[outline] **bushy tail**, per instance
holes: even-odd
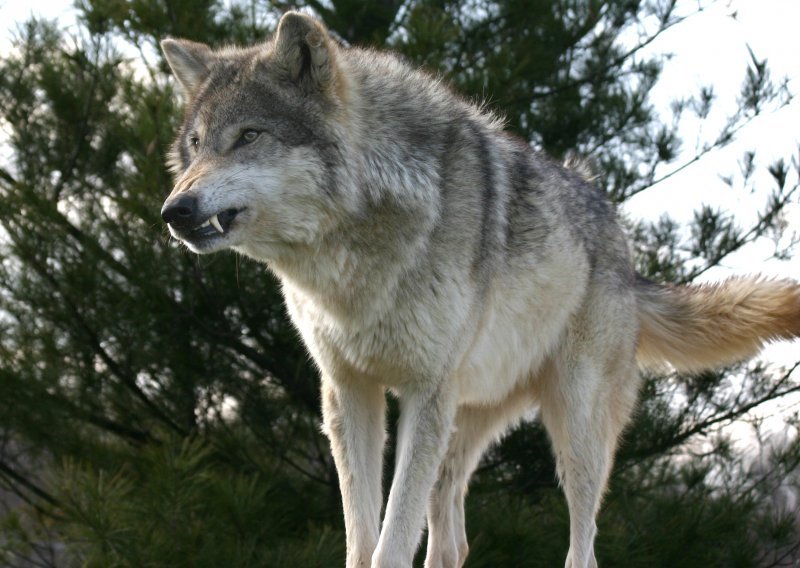
[[[712,285],[690,285],[682,286],[660,285],[640,277],[636,289],[639,306],[640,332],[637,359],[644,367],[659,367],[667,363],[680,371],[697,371],[720,366],[749,358],[757,354],[764,344],[771,341],[800,337],[800,284],[791,280],[779,280],[756,277],[737,277]]]

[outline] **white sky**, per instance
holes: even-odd
[[[719,0],[707,10],[668,31],[647,48],[650,53],[673,53],[673,58],[667,63],[651,98],[658,108],[668,109],[671,101],[679,97],[697,93],[701,86],[712,84],[717,95],[716,112],[734,109],[749,55],[746,46],[750,45],[758,58],[768,59],[773,78],[788,77],[790,92],[800,97],[800,35],[796,32],[800,17],[800,0]],[[712,153],[674,177],[626,203],[622,211],[631,218],[655,220],[665,211],[683,221],[689,220],[694,210],[703,202],[732,210],[738,219],[753,219],[764,202],[764,194],[748,195],[730,190],[718,177],[738,172],[737,163],[745,150],[756,149],[756,164],[761,168],[760,187],[771,187],[770,179],[763,174],[763,169],[777,157],[800,159],[800,100],[795,100],[787,107],[775,113],[760,117],[738,134],[735,142],[726,148]],[[14,27],[32,14],[61,20],[71,26],[75,25],[74,11],[70,0],[0,0],[0,57],[7,52]],[[800,253],[791,261],[765,261],[773,251],[767,239],[726,260],[725,267],[708,272],[705,279],[719,279],[730,274],[754,272],[800,278]],[[800,344],[795,343],[770,347],[762,358],[781,364],[790,364],[800,358]],[[715,135],[714,129],[705,125],[704,130],[684,132],[684,147],[690,155],[696,138]],[[788,211],[789,231],[800,233],[800,205],[797,198]],[[690,10],[697,6],[697,0],[683,0],[681,7]],[[797,408],[800,397],[790,402]],[[774,428],[781,429],[778,420]]]
[[[667,63],[651,98],[657,107],[668,108],[671,101],[684,95],[696,94],[703,85],[713,85],[717,98],[714,112],[717,119],[734,109],[749,57],[747,44],[759,59],[768,59],[773,79],[789,77],[789,90],[797,96],[800,92],[800,36],[793,28],[800,19],[800,0],[734,0],[717,2],[707,12],[697,15],[668,31],[648,48],[653,53],[674,53],[672,60]],[[755,196],[751,202],[741,202],[717,176],[738,172],[738,162],[745,150],[755,149],[758,164],[765,167],[776,157],[790,158],[797,155],[800,142],[800,99],[777,112],[761,116],[737,135],[735,142],[723,150],[714,152],[665,183],[626,203],[626,211],[634,218],[657,218],[663,210],[682,219],[688,219],[699,203],[718,203],[745,217],[754,213],[751,204],[762,202],[763,196]],[[685,132],[684,143],[687,154],[691,155],[697,130]],[[716,132],[706,124],[706,137],[712,137]],[[795,227],[800,231],[800,219],[795,211]],[[737,12],[737,20],[728,16]]]
[[[704,85],[712,84],[718,97],[718,110],[734,108],[749,57],[747,44],[759,59],[768,59],[773,79],[788,76],[790,92],[798,98],[779,111],[759,117],[739,133],[730,146],[712,153],[667,181],[630,200],[622,210],[632,218],[656,220],[662,213],[668,212],[680,221],[689,221],[695,208],[704,203],[728,209],[739,219],[755,219],[765,200],[765,192],[748,193],[731,190],[718,176],[738,173],[738,161],[746,150],[756,150],[756,163],[760,166],[758,187],[772,189],[773,183],[764,169],[777,157],[800,159],[800,36],[795,29],[800,17],[800,0],[734,0],[717,3],[705,13],[696,16],[667,32],[649,47],[654,52],[672,52],[675,56],[666,66],[653,95],[653,102],[664,107],[683,93],[694,94]],[[723,267],[709,271],[702,279],[717,280],[733,274],[758,273],[776,276],[789,276],[800,280],[800,249],[790,261],[767,260],[774,249],[771,241],[763,239],[725,260]],[[761,357],[778,365],[789,365],[800,359],[800,344],[783,342],[766,348]],[[796,197],[787,210],[788,232],[800,233],[800,197]],[[782,422],[777,415],[781,407],[762,409],[776,418],[769,422],[771,430],[782,430]],[[696,131],[684,136],[685,147],[691,155]],[[783,405],[798,408],[800,397],[794,397]],[[735,11],[738,15],[735,20],[729,16]],[[716,133],[711,129],[707,135],[712,136]],[[798,179],[794,174],[789,181]]]
[[[57,18],[71,24],[75,23],[73,4],[72,0],[0,0],[0,56],[4,55],[9,48],[11,36],[17,24],[26,21],[31,15],[51,19]]]

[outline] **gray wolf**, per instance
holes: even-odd
[[[427,568],[462,566],[467,554],[463,502],[468,481],[484,450],[535,405],[549,434],[570,513],[569,568],[597,566],[593,551],[596,518],[617,442],[637,399],[637,366],[665,364],[691,372],[753,356],[766,341],[800,336],[800,287],[791,281],[739,277],[713,286],[670,287],[646,281],[633,271],[626,241],[608,199],[577,172],[554,163],[505,131],[497,118],[455,95],[437,80],[385,53],[338,46],[320,22],[299,13],[286,13],[271,40],[256,46],[213,51],[205,45],[177,39],[163,40],[163,52],[186,97],[185,116],[169,160],[177,181],[161,212],[173,235],[197,254],[231,249],[265,263],[280,279],[288,311],[321,373],[324,424],[338,471],[344,509],[348,567],[409,567],[428,518]],[[381,523],[381,479],[387,388],[396,393],[400,406],[395,473]]]

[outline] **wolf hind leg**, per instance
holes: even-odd
[[[428,538],[425,568],[460,568],[465,562],[468,552],[468,546],[465,529],[464,504],[468,482],[482,455],[490,444],[501,436],[533,406],[535,400],[526,385],[517,389],[498,404],[483,406],[463,406],[458,409],[455,421],[455,427],[450,439],[447,451],[439,470],[439,476],[432,492],[428,507]]]
[[[631,346],[616,350],[619,356],[614,363],[593,359],[590,355],[564,356],[553,378],[541,391],[541,418],[550,436],[556,458],[558,474],[567,499],[570,516],[570,546],[564,568],[597,568],[593,547],[596,531],[596,518],[611,469],[617,440],[633,409],[637,391],[636,368],[633,359],[633,341]]]

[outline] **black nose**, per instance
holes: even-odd
[[[196,197],[190,194],[183,193],[167,201],[162,208],[161,212],[162,220],[176,228],[189,228],[197,224],[197,201]]]

